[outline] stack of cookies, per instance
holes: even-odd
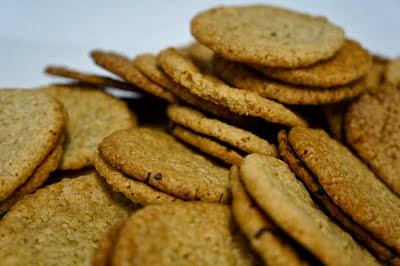
[[[400,147],[400,92],[396,76],[399,72],[398,61],[373,55],[357,42],[346,37],[343,29],[324,18],[268,5],[217,6],[198,13],[191,20],[191,31],[195,41],[185,46],[171,46],[154,53],[141,53],[132,58],[114,51],[92,50],[90,55],[94,63],[110,72],[110,76],[81,72],[68,67],[50,66],[44,70],[48,74],[73,80],[65,84],[51,84],[30,91],[0,89],[0,214],[4,214],[0,221],[0,265],[42,264],[87,265],[400,265]],[[135,98],[118,98],[111,92],[134,91]]]

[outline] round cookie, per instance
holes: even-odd
[[[245,157],[240,167],[240,175],[247,191],[260,207],[275,223],[279,227],[309,251],[325,265],[380,265],[376,260],[347,233],[325,215],[323,211],[315,204],[304,186],[296,177],[286,163],[276,158],[255,154],[251,154]]]
[[[102,157],[97,153],[96,153],[93,164],[99,175],[103,177],[109,185],[113,187],[114,191],[120,192],[127,198],[133,202],[144,206],[151,204],[156,204],[168,202],[179,201],[180,199],[173,196],[165,193],[156,189],[141,181],[135,179],[126,175],[122,172],[115,169],[106,163]]]
[[[66,123],[66,118],[63,106],[51,96],[44,93],[33,90],[0,89],[0,104],[1,108],[0,117],[0,188],[0,201],[4,200],[13,193],[16,189],[27,181],[31,176],[35,170],[45,159],[58,143],[65,127]]]
[[[204,74],[194,65],[192,61],[177,50],[173,48],[167,48],[160,52],[158,59],[165,72],[169,75],[178,83],[190,90],[190,92],[207,101],[211,101],[228,109],[232,112],[242,115],[261,118],[269,122],[284,125],[289,127],[296,126],[306,126],[307,122],[293,111],[281,104],[263,97],[257,93],[232,87],[213,76]]]
[[[173,124],[170,130],[171,134],[178,138],[180,140],[198,149],[207,154],[219,159],[228,164],[236,165],[240,164],[243,157],[242,155],[233,149],[231,149],[218,142],[197,133],[191,130],[181,126],[177,124]]]
[[[186,200],[200,200],[214,202],[227,203],[230,199],[230,193],[228,185],[228,178],[229,170],[213,161],[201,154],[196,152],[177,140],[172,136],[164,132],[143,127],[126,130],[117,131],[103,139],[99,146],[99,152],[103,159],[114,168],[121,171],[125,174],[144,182],[164,192]]]
[[[236,87],[245,90],[253,91],[264,97],[278,101],[282,103],[294,105],[316,105],[334,103],[357,96],[366,90],[363,78],[346,85],[334,87],[326,89],[317,88],[295,85],[286,84],[270,78],[265,75],[259,73],[253,69],[242,64],[227,60],[220,57],[214,57],[214,73],[222,79]]]
[[[175,104],[169,104],[166,111],[169,119],[176,123],[201,134],[218,140],[247,153],[257,153],[274,156],[277,156],[277,150],[275,146],[264,139],[246,130],[226,123],[217,119],[209,118],[199,111],[189,107]]]
[[[97,50],[93,50],[90,55],[96,64],[113,73],[119,76],[125,80],[142,89],[146,93],[153,95],[164,100],[168,102],[177,102],[177,98],[167,90],[155,83],[150,80],[145,76],[135,67],[134,63],[122,55],[114,52],[109,52]]]
[[[136,114],[132,112],[124,101],[102,91],[91,87],[79,85],[49,85],[38,89],[53,96],[63,104],[68,114],[69,119],[66,129],[66,139],[64,145],[64,153],[59,168],[63,170],[71,170],[78,169],[92,165],[93,157],[97,150],[98,143],[106,136],[117,130],[133,127],[137,125],[137,119]]]
[[[196,202],[183,202],[179,203],[152,205],[146,206],[132,214],[126,221],[120,232],[113,254],[112,265],[182,265],[252,265],[256,265],[256,258],[249,248],[244,236],[233,222],[229,206],[214,203]]]
[[[317,179],[322,187],[336,205],[356,223],[372,234],[378,241],[392,248],[398,253],[400,252],[400,198],[393,193],[368,167],[345,146],[332,138],[324,130],[298,127],[294,127],[289,132],[288,139],[291,146],[296,154]]]
[[[291,68],[309,65],[330,57],[341,48],[344,41],[344,31],[339,27],[331,23],[325,18],[267,5],[249,5],[245,6],[222,6],[202,11],[191,19],[191,33],[198,41],[227,59],[247,63],[253,63],[275,67],[282,67]]]
[[[304,184],[317,201],[322,205],[329,215],[351,233],[355,239],[359,241],[371,251],[379,260],[388,265],[400,265],[400,256],[390,248],[377,241],[370,233],[347,216],[339,207],[334,204],[332,200],[320,185],[317,178],[313,175],[301,161],[290,146],[288,139],[288,134],[287,130],[281,130],[278,134],[279,148],[279,152],[282,158],[288,165],[295,174]]]
[[[249,196],[244,187],[240,179],[238,166],[232,166],[230,170],[230,182],[232,194],[232,214],[235,220],[241,229],[250,241],[252,247],[263,259],[266,265],[275,265],[280,266],[293,265],[311,265],[301,254],[298,249],[296,249],[294,242],[287,237],[256,205]]]
[[[89,174],[71,179],[67,178],[38,190],[33,194],[27,196],[12,207],[0,221],[0,250],[1,264],[6,265],[90,265],[96,246],[100,239],[114,223],[130,215],[137,207],[122,196],[114,192],[97,173],[93,172]]]
[[[367,50],[362,47],[358,42],[347,39],[340,50],[335,55],[330,58],[307,67],[294,69],[265,67],[261,65],[252,64],[251,66],[268,76],[291,84],[308,86],[320,88],[327,88],[345,85],[358,79],[368,72],[372,65],[372,57]]]
[[[400,196],[400,131],[400,89],[393,84],[383,84],[376,91],[364,95],[353,101],[345,115],[345,129],[347,142],[356,152],[371,168],[393,192]]]
[[[126,90],[132,91],[136,91],[139,89],[132,84],[125,82],[121,81],[117,79],[112,78],[88,73],[84,73],[64,67],[58,66],[47,66],[45,69],[45,73],[48,74],[67,78],[72,79],[85,84],[100,86],[105,87],[111,87]]]

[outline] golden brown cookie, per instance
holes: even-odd
[[[215,74],[230,84],[244,90],[253,91],[264,97],[275,100],[281,103],[299,105],[314,105],[334,103],[357,96],[366,90],[363,79],[357,80],[349,84],[326,89],[316,88],[308,86],[291,85],[277,81],[266,76],[245,65],[224,59],[220,57],[214,57],[214,68]]]
[[[138,88],[130,83],[121,81],[120,80],[109,77],[93,74],[85,73],[65,67],[59,66],[47,66],[45,69],[45,73],[50,75],[63,77],[78,81],[82,83],[99,86],[106,87],[111,87],[126,90],[137,92]]]
[[[213,161],[202,154],[196,152],[177,140],[172,136],[164,132],[148,128],[140,127],[127,130],[118,131],[106,137],[99,145],[99,151],[104,160],[114,168],[121,171],[125,174],[144,182],[164,192],[186,200],[200,200],[214,202],[226,203],[230,200],[230,196],[228,184],[228,178],[229,170]]]
[[[396,57],[388,62],[384,74],[384,79],[387,83],[388,82],[392,83],[396,85],[400,85],[400,57]]]
[[[245,237],[233,222],[229,206],[215,203],[197,202],[181,202],[146,206],[132,214],[126,221],[120,232],[113,254],[112,265],[183,265],[257,265],[257,261],[247,244]]]
[[[372,57],[367,50],[362,47],[359,43],[353,40],[346,39],[341,49],[330,58],[307,67],[301,68],[281,68],[265,67],[261,65],[252,64],[251,66],[268,76],[291,84],[309,86],[319,88],[329,88],[348,84],[358,79],[366,74],[372,66]]]
[[[53,96],[63,104],[68,114],[68,122],[66,130],[66,139],[64,145],[64,153],[59,168],[63,170],[78,169],[92,165],[93,158],[97,150],[98,143],[106,136],[117,130],[133,127],[137,125],[137,118],[135,113],[129,109],[125,102],[101,90],[95,89],[91,87],[79,85],[50,85],[48,86],[39,88],[40,91],[45,92]]]
[[[400,198],[393,193],[368,167],[345,146],[332,138],[324,130],[307,128],[295,127],[289,131],[288,139],[291,147],[304,164],[313,174],[318,179],[319,183],[334,203],[356,223],[372,234],[378,241],[392,248],[398,253],[400,252]]]
[[[285,232],[299,243],[321,261],[325,265],[380,265],[372,255],[365,249],[358,244],[351,236],[324,214],[324,212],[314,202],[304,186],[296,177],[285,162],[279,159],[273,157],[256,154],[251,154],[245,157],[240,167],[240,175],[245,187],[249,194],[257,203],[264,212]]]
[[[174,104],[169,104],[166,110],[167,115],[171,121],[190,129],[198,133],[220,141],[238,149],[246,153],[257,153],[274,156],[277,156],[277,150],[275,146],[264,139],[256,135],[251,132],[235,126],[226,123],[220,120],[208,117],[201,112],[195,109],[186,106]]]
[[[237,114],[261,118],[269,122],[283,125],[291,127],[296,125],[303,126],[307,125],[306,121],[290,109],[279,103],[260,96],[259,94],[254,92],[235,88],[230,86],[213,76],[201,73],[200,69],[196,67],[192,61],[177,50],[173,48],[167,48],[159,53],[159,61],[165,72],[169,75],[178,83],[190,90],[190,92],[205,100],[209,101],[222,106]]]
[[[368,93],[361,96],[351,104],[346,113],[345,120],[346,139],[348,143],[356,152],[372,169],[393,192],[400,196],[400,119],[400,89],[393,84],[383,84],[374,92]]]
[[[253,249],[263,258],[265,265],[311,265],[301,254],[295,246],[299,247],[263,213],[255,203],[249,196],[240,179],[239,168],[237,165],[230,168],[230,183],[232,194],[232,215],[238,225],[250,241]]]
[[[130,215],[137,207],[122,196],[114,192],[96,172],[71,179],[67,178],[38,190],[33,194],[25,197],[10,209],[0,222],[0,256],[2,265],[90,265],[92,257],[98,242],[114,223]]]
[[[177,100],[175,96],[165,89],[157,84],[151,81],[145,76],[135,67],[134,63],[124,56],[115,52],[107,51],[93,50],[90,54],[96,64],[117,75],[136,86],[140,88],[145,92],[149,94],[153,95],[159,98],[163,99],[168,102],[176,102]]]
[[[4,201],[9,196],[20,186],[26,182],[31,177],[35,170],[45,159],[56,146],[59,142],[67,121],[63,106],[51,96],[44,93],[32,90],[0,89],[0,106],[1,106],[0,119],[0,201]]]
[[[171,134],[178,138],[180,140],[194,147],[207,154],[219,159],[228,164],[236,165],[240,164],[243,157],[240,153],[231,148],[216,141],[206,136],[202,135],[187,128],[181,126],[177,124],[173,124],[170,130]]]
[[[288,132],[285,130],[281,130],[278,135],[279,147],[279,151],[282,158],[288,165],[293,172],[300,178],[308,190],[314,197],[324,208],[332,218],[344,227],[348,231],[352,234],[355,239],[365,246],[382,262],[389,265],[400,265],[400,257],[395,251],[384,245],[375,239],[373,235],[372,235],[362,227],[356,223],[337,206],[334,203],[319,183],[318,179],[313,175],[301,161],[290,146],[288,139]]]
[[[344,41],[344,31],[339,27],[331,23],[325,18],[277,7],[266,5],[247,5],[245,6],[221,6],[204,10],[193,17],[191,21],[191,33],[198,41],[224,57],[234,61],[259,64],[277,67],[285,67],[290,68],[309,65],[330,57],[341,48]]]
[[[156,204],[168,202],[179,201],[180,199],[169,194],[167,194],[152,187],[147,184],[132,177],[128,176],[122,172],[108,165],[100,155],[96,153],[93,164],[99,175],[103,177],[110,186],[113,187],[114,191],[120,192],[127,198],[133,202],[142,205]]]

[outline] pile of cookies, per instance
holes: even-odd
[[[356,41],[347,38],[343,29],[324,18],[268,5],[216,6],[200,12],[191,19],[191,30],[195,41],[183,47],[167,47],[156,54],[143,53],[130,58],[115,51],[94,50],[89,53],[95,64],[111,73],[109,77],[83,72],[66,67],[50,66],[45,69],[46,74],[71,79],[67,84],[54,84],[30,90],[0,89],[0,151],[1,176],[0,181],[0,265],[77,265],[393,265],[400,265],[400,84],[398,59],[390,60],[371,53]],[[112,94],[110,89],[135,92],[136,98],[121,98]]]

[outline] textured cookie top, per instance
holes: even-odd
[[[117,130],[133,127],[137,125],[137,118],[134,112],[129,109],[125,102],[112,96],[101,90],[89,87],[74,85],[52,85],[45,87],[39,89],[53,96],[63,104],[68,114],[68,122],[66,130],[67,137],[64,146],[64,154],[60,165],[60,169],[78,169],[92,165],[93,158],[96,151],[98,143],[106,136]]]
[[[400,104],[400,89],[392,84],[381,85],[374,93],[364,94],[351,104],[346,114],[345,123],[346,139],[351,146],[357,153],[373,170],[396,194],[400,196]]]
[[[230,182],[232,193],[232,214],[235,220],[250,242],[255,251],[262,257],[266,265],[310,265],[300,254],[299,250],[295,248],[293,241],[286,237],[280,228],[276,226],[272,220],[267,216],[263,212],[254,202],[250,197],[240,179],[239,168],[237,165],[230,168]]]
[[[121,229],[119,238],[114,249],[113,265],[228,265],[255,265],[255,257],[248,247],[244,237],[233,223],[229,206],[214,203],[194,202],[183,202],[181,203],[165,204],[146,206],[129,217]]]
[[[275,146],[264,139],[246,130],[226,123],[217,119],[209,118],[199,111],[189,107],[172,104],[168,106],[166,111],[169,118],[176,123],[188,128],[194,131],[219,140],[239,149],[248,153],[258,153],[268,155],[277,156],[277,151]]]
[[[214,76],[205,74],[194,64],[192,60],[174,48],[167,48],[160,52],[158,58],[161,66],[167,74],[171,76],[174,81],[185,87],[192,93],[203,99],[222,106],[237,114],[261,118],[269,122],[285,125],[290,127],[295,126],[306,126],[307,122],[305,120],[285,106],[279,103],[261,96],[257,93],[232,87]]]
[[[240,168],[240,175],[249,194],[273,221],[290,236],[307,249],[325,265],[381,265],[348,234],[329,218],[325,214],[314,202],[305,187],[295,176],[286,163],[276,158],[256,154],[252,154],[245,157]]]
[[[317,177],[319,182],[325,191],[337,206],[357,223],[363,227],[381,241],[399,252],[400,248],[400,198],[395,195],[386,185],[381,182],[367,166],[346,147],[332,138],[323,130],[296,127],[289,131],[288,139],[291,146],[297,155],[312,173]]]
[[[146,182],[150,185],[168,193],[184,199],[193,200],[200,200],[216,202],[227,202],[230,197],[228,185],[228,169],[217,164],[201,154],[194,151],[175,139],[173,136],[158,130],[142,127],[119,131],[107,136],[99,145],[99,150],[101,155],[105,161],[115,168],[132,177]]]
[[[271,77],[293,84],[309,86],[315,87],[326,88],[348,84],[366,74],[372,66],[372,57],[367,50],[362,47],[358,42],[351,40],[346,40],[340,50],[335,55],[328,59],[317,63],[308,67],[292,69],[265,67],[253,64],[252,66],[256,69]]]
[[[19,201],[3,218],[0,222],[0,255],[2,265],[91,265],[91,259],[98,242],[113,224],[123,218],[127,217],[134,209],[133,205],[120,195],[112,191],[110,187],[95,173],[85,175],[71,179],[67,178],[41,189]]]
[[[40,92],[29,90],[0,89],[0,177],[0,202],[8,196],[19,186],[25,182],[31,175],[35,169],[55,147],[66,124],[66,118],[63,107],[60,103],[50,96]]]
[[[398,85],[400,85],[400,57],[397,57],[387,63],[387,66],[384,73],[384,77],[385,81]]]
[[[332,56],[342,45],[344,41],[344,31],[339,27],[330,23],[327,19],[267,5],[250,5],[246,6],[222,6],[203,11],[191,19],[191,31],[194,37],[200,42],[224,57],[236,61],[248,63],[254,63],[277,67],[296,67],[309,65]]]

